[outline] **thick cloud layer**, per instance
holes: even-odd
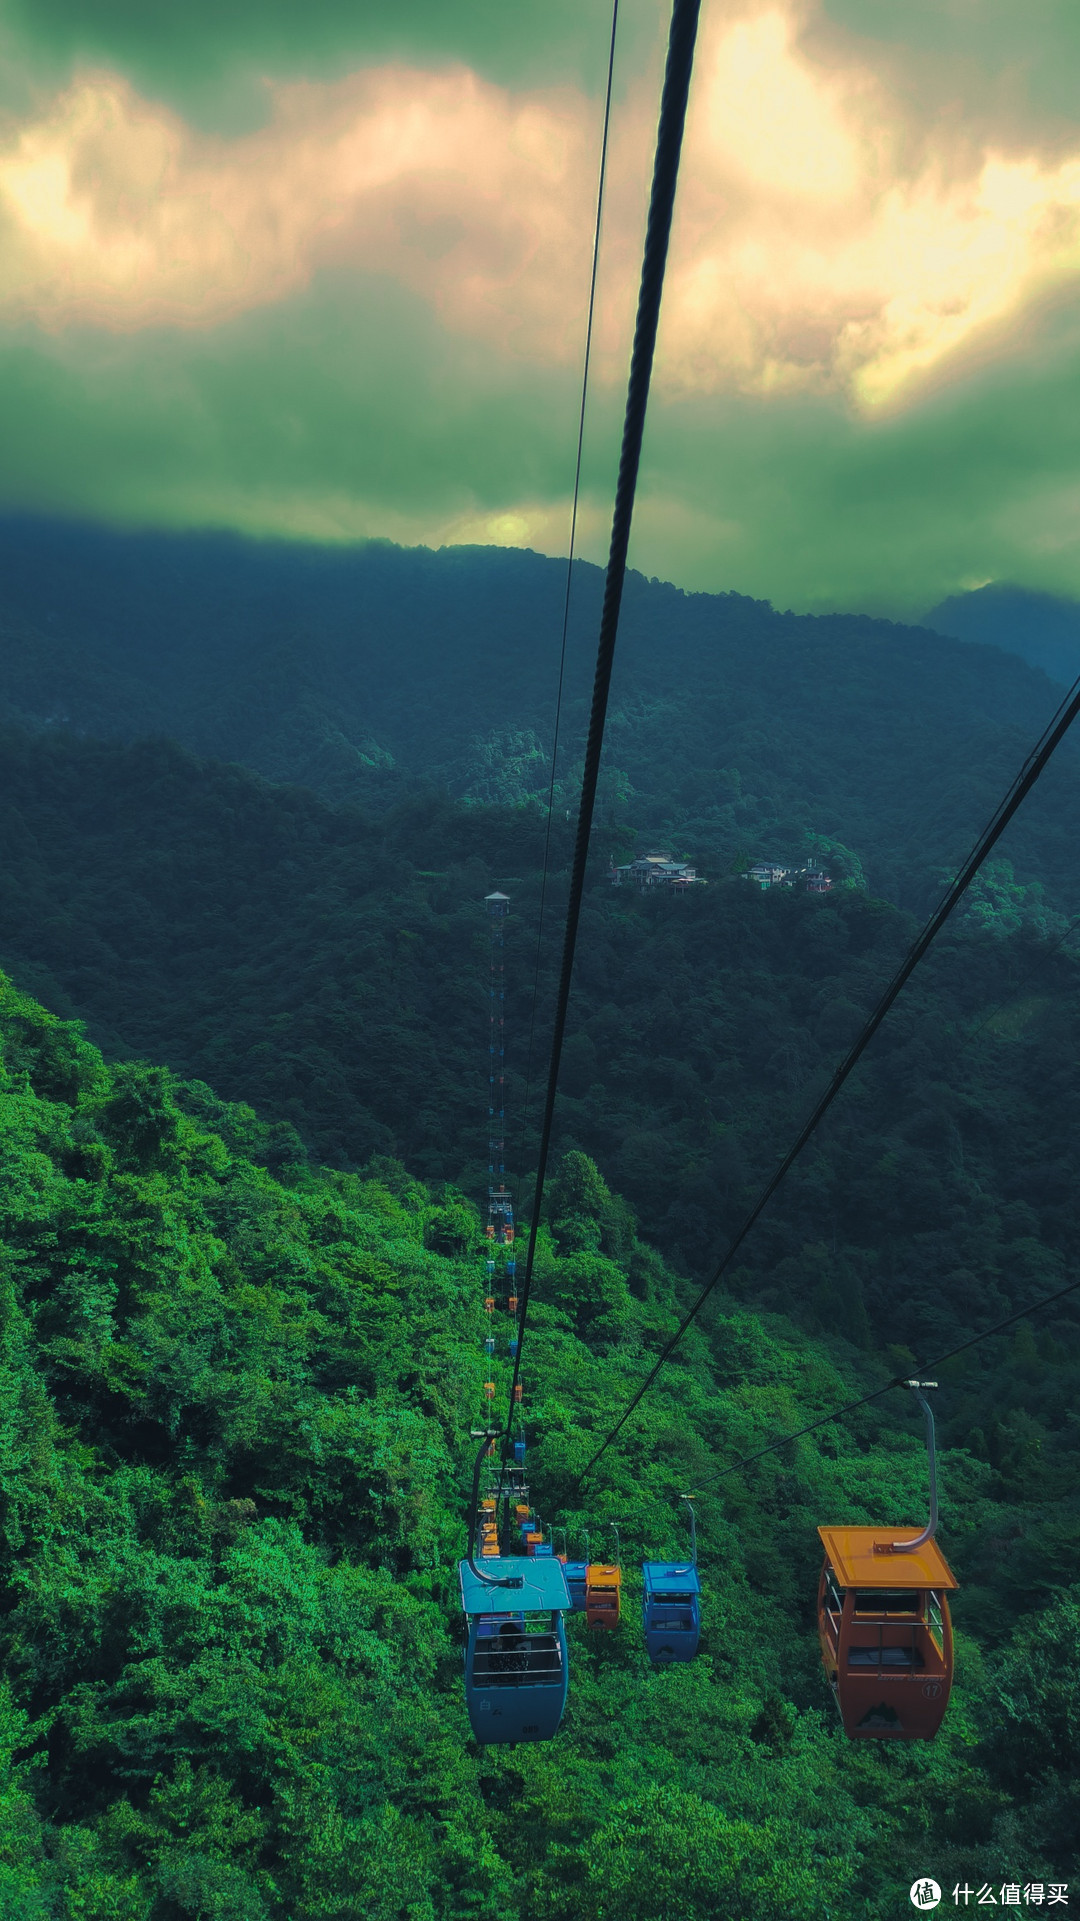
[[[444,9],[401,8],[395,44],[366,45],[351,13],[322,1],[300,9],[190,8],[158,30],[143,12],[41,0],[7,24],[25,82],[0,138],[0,384],[10,425],[0,460],[5,499],[152,520],[232,524],[302,537],[496,540],[562,550],[590,243],[606,6],[546,18],[565,46],[562,79],[535,23],[484,37],[485,9],[461,9],[450,46]],[[1031,91],[1076,56],[1069,13],[1044,4],[1025,59],[997,0],[964,0],[980,65],[947,40],[950,8],[912,9],[905,39],[874,0],[817,7],[730,0],[705,12],[669,275],[635,560],[690,585],[739,588],[793,603],[913,608],[970,582],[1004,575],[1069,591],[1080,589],[1071,436],[1076,285],[1080,272],[1080,131],[1053,96],[1041,121]],[[586,551],[602,556],[656,108],[664,9],[635,0],[622,44],[604,245],[584,520]],[[207,73],[219,90],[215,124],[205,113]]]

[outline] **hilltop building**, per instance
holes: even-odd
[[[641,891],[660,886],[679,893],[694,885],[705,885],[705,881],[697,877],[695,868],[687,863],[674,860],[666,853],[650,853],[622,866],[611,865],[610,878],[613,885],[637,885]]]
[[[814,861],[800,867],[790,867],[767,861],[758,861],[751,866],[744,877],[763,891],[776,887],[793,887],[804,885],[807,891],[818,894],[825,894],[832,890],[833,884],[831,877]]]

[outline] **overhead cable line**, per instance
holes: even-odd
[[[519,1377],[577,937],[586,874],[601,752],[665,271],[701,0],[673,0],[673,5],[624,420],[573,863],[566,916],[563,955],[554,1023],[521,1305],[520,1333],[510,1398],[509,1434]]]
[[[764,1210],[811,1139],[916,967],[921,961],[1045,767],[1080,710],[1080,683],[1078,679],[1033,749],[934,913],[921,931],[781,1163],[760,1194],[719,1263],[645,1379],[573,1484],[580,1487],[655,1381],[720,1280]]]
[[[541,956],[548,883],[554,797],[565,671],[584,438],[610,125],[619,0],[613,0],[604,112],[579,415],[576,458],[552,747],[540,900],[524,1094],[521,1117],[517,1166],[521,1166],[528,1119],[533,1064]]]
[[[907,1387],[912,1384],[908,1377],[896,1376],[880,1388],[857,1399],[839,1406],[792,1434],[781,1436],[719,1471],[704,1484],[706,1488],[783,1447],[787,1446],[857,1410],[880,1399],[897,1387]],[[1034,1301],[987,1329],[963,1342],[946,1353],[918,1363],[919,1375],[937,1369],[947,1362],[1041,1310],[1080,1290],[1080,1278],[1052,1295]]]

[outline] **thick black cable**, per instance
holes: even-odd
[[[575,554],[584,438],[611,113],[619,2],[613,1],[605,101],[581,391],[575,469],[561,637],[543,861],[525,1081],[516,1164],[521,1167],[527,1128],[532,1079],[542,945],[547,898],[554,798],[567,648],[573,565]]]
[[[523,1351],[530,1292],[585,879],[604,730],[668,248],[701,0],[673,0],[673,5],[627,395],[574,856],[566,918],[563,951],[521,1303],[520,1327],[507,1428],[510,1432]]]
[[[721,1480],[773,1452],[798,1440],[883,1397],[895,1388],[909,1385],[910,1377],[896,1376],[879,1389],[848,1403],[843,1404],[792,1434],[779,1437],[752,1453],[741,1458],[710,1478],[703,1486],[709,1489]],[[1036,1312],[1080,1290],[1080,1279],[1051,1295],[1029,1304],[981,1333],[970,1338],[944,1354],[917,1363],[916,1372],[920,1378],[982,1342],[1002,1332]]]
[[[581,1485],[657,1378],[766,1207],[822,1121],[906,983],[941,930],[1080,711],[1080,680],[1076,681],[976,843],[937,909],[923,928],[792,1145],[749,1212],[709,1280],[683,1318],[655,1364],[574,1484]]]

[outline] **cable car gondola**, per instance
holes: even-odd
[[[568,1664],[563,1612],[571,1605],[561,1563],[557,1559],[525,1560],[517,1556],[484,1561],[483,1576],[466,1561],[459,1563],[462,1604],[470,1625],[465,1660],[467,1710],[474,1737],[484,1745],[538,1741],[552,1738],[559,1727],[567,1695]]]
[[[589,1564],[586,1573],[585,1598],[586,1625],[590,1628],[613,1629],[618,1626],[620,1615],[621,1569],[613,1564]]]
[[[585,1561],[567,1561],[563,1564],[572,1612],[584,1611],[586,1603],[586,1595],[589,1564]]]
[[[654,1664],[690,1661],[696,1656],[700,1637],[700,1583],[695,1567],[670,1563],[643,1563],[643,1628],[647,1652]]]
[[[696,1566],[696,1520],[691,1498],[684,1495],[691,1518],[691,1563],[643,1562],[643,1628],[646,1650],[655,1665],[691,1661],[697,1654],[700,1636],[700,1583]]]
[[[588,1628],[614,1629],[619,1625],[621,1596],[621,1552],[618,1526],[612,1522],[611,1526],[616,1542],[616,1562],[611,1564],[599,1563],[587,1566],[585,1597],[586,1624]]]
[[[922,1390],[936,1383],[909,1381],[926,1417],[930,1489],[930,1519],[925,1529],[915,1537],[897,1539],[898,1529],[862,1526],[818,1528],[825,1554],[818,1592],[818,1623],[823,1665],[849,1739],[932,1740],[937,1733],[947,1707],[953,1675],[952,1629],[947,1594],[959,1586],[934,1538],[937,1522],[936,1465],[933,1414]]]
[[[946,1593],[959,1585],[933,1540],[910,1552],[895,1540],[896,1530],[867,1527],[823,1527],[818,1529],[825,1551],[818,1598],[819,1634],[824,1665],[848,1738],[934,1739],[943,1718],[951,1689],[953,1661],[952,1630]]]
[[[481,1465],[498,1433],[495,1429],[473,1430],[480,1447],[475,1459],[466,1558],[458,1564],[462,1603],[468,1626],[465,1656],[466,1705],[473,1734],[484,1745],[551,1739],[559,1726],[567,1694],[568,1664],[563,1614],[571,1605],[562,1566],[553,1555],[538,1559],[497,1553],[497,1498],[480,1498]],[[529,1517],[529,1507],[518,1504],[518,1518]]]

